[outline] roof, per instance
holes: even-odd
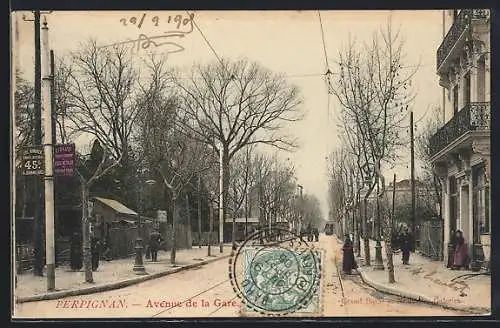
[[[410,188],[411,186],[411,180],[409,179],[404,179],[396,183],[396,188]],[[418,180],[415,180],[415,185],[418,186],[423,186],[426,185],[422,182]],[[388,185],[391,187],[392,187],[392,182]]]
[[[95,197],[92,199],[95,199],[106,205],[114,210],[119,213],[124,214],[135,216],[139,214],[132,210],[121,203],[115,200],[99,197]]]
[[[248,223],[259,223],[259,218],[253,218],[249,217],[248,219]],[[246,221],[246,218],[242,217],[244,218],[235,218],[235,223],[245,223]],[[233,218],[228,218],[230,217],[226,218],[226,223],[231,223],[233,222]]]
[[[120,223],[135,224],[136,222],[137,221],[129,220],[122,219],[113,221],[111,222],[115,223]]]

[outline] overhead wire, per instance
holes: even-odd
[[[325,82],[327,90],[327,107],[326,130],[327,136],[330,131],[330,116],[331,96],[330,91],[332,87],[331,85],[330,76],[332,73],[329,66],[327,50],[325,38],[325,34],[324,30],[323,23],[320,11],[318,9],[317,13],[320,26],[321,36],[323,48],[325,64],[325,72],[323,75],[325,79]],[[325,145],[326,149],[325,150],[325,160],[328,164],[328,159],[330,148],[330,139],[328,136]]]
[[[190,14],[189,11],[185,11],[188,15],[188,17],[193,17],[193,19],[191,20],[193,24],[204,40],[205,42],[211,50],[212,52],[220,63],[223,65],[223,62],[221,58],[217,53],[214,48],[209,41],[199,26],[194,19],[194,16],[191,16],[191,12]]]

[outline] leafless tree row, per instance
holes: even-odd
[[[284,77],[248,60],[214,62],[206,65],[194,65],[189,72],[172,70],[165,56],[154,55],[144,58],[137,57],[124,46],[101,47],[94,41],[89,41],[76,51],[58,57],[55,73],[55,109],[57,113],[57,142],[74,142],[81,138],[92,140],[89,154],[79,153],[78,173],[82,184],[82,203],[87,204],[90,188],[110,175],[114,177],[113,183],[121,184],[125,200],[131,201],[140,185],[139,177],[149,176],[162,184],[172,197],[174,224],[179,218],[178,201],[185,188],[193,183],[193,178],[201,174],[204,186],[212,191],[206,197],[214,201],[218,198],[219,158],[223,168],[222,191],[224,197],[223,212],[227,213],[230,208],[235,214],[247,200],[246,194],[258,184],[263,186],[263,212],[276,218],[284,215],[294,174],[292,169],[286,169],[262,155],[255,155],[254,147],[263,144],[290,151],[296,149],[296,141],[281,128],[302,119],[301,102],[298,88],[290,84]],[[18,146],[30,143],[32,122],[32,89],[22,79],[18,79],[18,91],[16,95]],[[88,214],[83,206],[83,231],[88,229]],[[86,265],[90,262],[88,239],[84,244]],[[92,281],[91,272],[86,275],[86,281]],[[175,262],[175,250],[171,258]]]
[[[338,101],[340,113],[339,117],[343,152],[347,153],[350,160],[345,162],[342,154],[332,154],[333,160],[341,164],[331,165],[332,193],[342,192],[343,196],[332,196],[331,211],[338,213],[345,211],[344,205],[353,203],[352,209],[363,209],[363,215],[358,215],[356,220],[362,220],[362,234],[364,241],[364,256],[366,265],[370,265],[370,257],[369,238],[366,227],[367,219],[367,201],[371,193],[376,189],[377,209],[377,216],[383,223],[390,219],[381,209],[384,202],[385,183],[382,170],[393,165],[406,141],[402,136],[405,129],[405,123],[412,105],[415,95],[411,85],[412,79],[419,67],[408,70],[405,59],[404,42],[397,31],[393,30],[390,20],[385,29],[380,29],[373,34],[371,42],[361,43],[351,40],[347,48],[339,52],[336,71],[329,76],[330,91]],[[390,249],[391,231],[382,232],[385,238],[387,255],[392,259],[392,253]],[[346,201],[355,198],[356,193],[361,193],[363,197],[353,202]],[[345,187],[336,191],[335,184]],[[380,224],[381,229],[388,225]]]

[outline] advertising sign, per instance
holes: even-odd
[[[22,152],[22,174],[26,176],[41,176],[45,174],[44,165],[44,154],[42,146],[32,146],[25,148]]]
[[[75,144],[60,144],[55,146],[54,151],[54,174],[57,176],[73,176],[75,172]]]

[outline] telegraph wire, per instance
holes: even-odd
[[[329,70],[329,66],[327,52],[325,39],[323,25],[321,15],[319,10],[317,11],[320,25],[321,31],[322,41],[324,53],[325,61],[327,72],[327,74]]]
[[[200,34],[219,62],[223,65],[223,61],[222,60],[217,53],[202,31],[201,29],[193,18],[192,20],[193,24]],[[188,14],[188,17],[191,17],[191,13],[188,11],[185,12]]]

